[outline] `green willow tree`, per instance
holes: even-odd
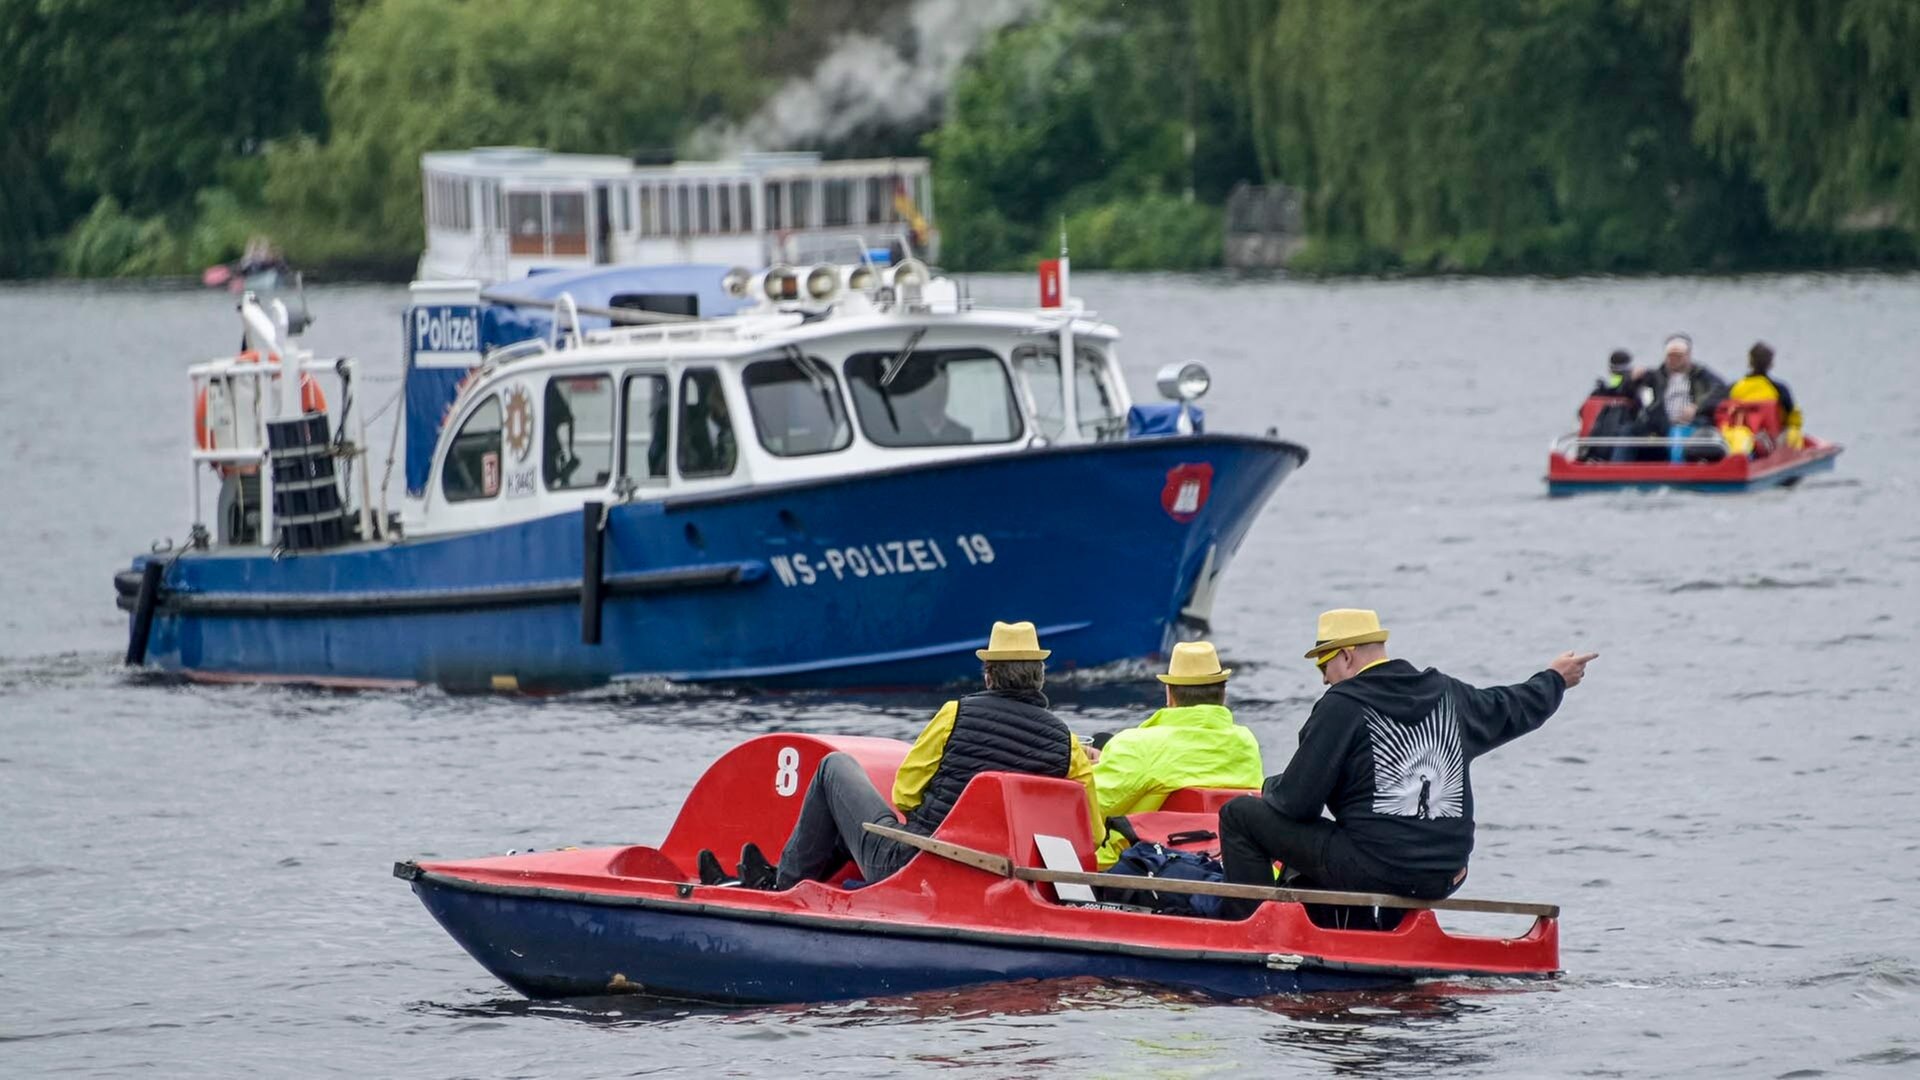
[[[1788,226],[1818,229],[1853,223],[1920,225],[1920,4],[1910,0],[1695,0],[1686,7],[1691,38],[1686,74],[1699,136],[1725,163],[1748,167],[1764,186],[1773,218]]]
[[[46,241],[97,201],[135,213],[185,220],[193,215],[201,190],[249,183],[244,167],[270,139],[320,124],[320,73],[336,3],[326,0],[0,0],[0,257],[0,273],[27,270],[29,261],[44,258]]]
[[[1199,12],[1201,55],[1229,75],[1243,100],[1265,174],[1305,192],[1309,227],[1329,264],[1479,269],[1675,268],[1709,263],[1717,254],[1764,245],[1770,233],[1754,187],[1736,170],[1721,168],[1694,142],[1681,74],[1687,30],[1663,5],[1615,0],[1222,0]]]
[[[700,122],[751,108],[765,88],[746,62],[765,0],[585,0],[561,5],[543,0],[494,0],[484,5],[431,0],[373,0],[345,26],[333,51],[325,101],[330,138],[297,140],[272,149],[267,194],[276,231],[293,258],[398,267],[418,255],[422,236],[418,159],[423,151],[497,144],[521,144],[574,152],[628,153],[638,147],[671,146]]]
[[[1252,151],[1227,90],[1195,64],[1188,6],[1128,3],[1119,0],[1061,0],[1030,23],[1003,31],[970,64],[949,95],[945,123],[925,140],[934,159],[945,261],[959,269],[1012,269],[1056,248],[1060,220],[1065,215],[1077,266],[1176,268],[1217,263],[1221,239],[1217,204],[1233,181],[1253,173]]]

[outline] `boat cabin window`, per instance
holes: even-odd
[[[853,225],[853,192],[855,180],[836,178],[822,181],[824,202],[823,225],[831,227]]]
[[[613,392],[611,375],[565,375],[552,378],[547,383],[544,406],[545,423],[543,465],[544,481],[549,490],[570,490],[605,487],[611,476],[613,449]]]
[[[588,254],[587,199],[585,194],[580,192],[551,192],[551,256],[582,256]]]
[[[811,180],[798,179],[789,182],[790,213],[789,228],[802,229],[811,227],[813,223],[812,217],[814,186]]]
[[[470,414],[450,444],[443,467],[442,492],[448,503],[491,498],[499,493],[501,472],[502,420],[498,396],[491,395]]]
[[[667,479],[669,412],[668,382],[664,375],[631,375],[625,380],[624,431],[621,473],[641,482],[658,482]]]
[[[977,349],[914,350],[894,373],[900,352],[860,353],[847,359],[846,371],[863,431],[871,441],[881,446],[898,447],[1007,443],[1022,434],[1021,417],[1003,366],[995,354]]]
[[[738,205],[738,224],[740,232],[751,232],[753,228],[752,193],[752,185],[743,182],[737,185]]]
[[[507,219],[511,227],[510,253],[514,255],[545,255],[546,215],[543,195],[538,192],[510,192],[507,196]]]
[[[765,185],[765,208],[766,226],[768,230],[775,231],[783,229],[786,218],[784,211],[784,184],[779,181],[768,181]]]
[[[686,371],[681,378],[680,395],[678,462],[680,475],[690,478],[728,476],[734,471],[737,455],[737,447],[727,404],[716,372],[708,367]]]
[[[1095,440],[1124,433],[1115,395],[1108,380],[1104,353],[1094,347],[1083,346],[1076,349],[1075,378],[1075,404],[1078,428],[1082,437]],[[1052,439],[1061,438],[1065,423],[1058,348],[1054,346],[1023,345],[1015,349],[1013,356],[1014,367],[1032,400],[1035,412],[1037,433]]]
[[[743,379],[760,444],[775,456],[792,457],[837,451],[850,445],[852,436],[834,369],[818,358],[797,354],[752,362],[744,368]]]

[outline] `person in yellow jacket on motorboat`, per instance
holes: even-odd
[[[1155,676],[1165,685],[1165,706],[1136,727],[1120,731],[1106,740],[1093,767],[1094,793],[1103,819],[1158,810],[1172,792],[1187,787],[1257,789],[1265,780],[1258,741],[1250,730],[1236,723],[1225,703],[1230,669],[1222,667],[1213,644],[1196,642],[1175,645],[1166,674]],[[1118,830],[1110,829],[1096,856],[1101,871],[1113,865],[1129,843]]]
[[[1728,392],[1728,399],[1737,402],[1775,402],[1778,406],[1782,428],[1782,442],[1789,448],[1798,450],[1804,446],[1802,431],[1803,418],[1787,385],[1772,378],[1770,373],[1775,357],[1774,350],[1764,342],[1756,342],[1749,351],[1749,373],[1734,383]],[[1754,439],[1753,432],[1742,425],[1730,425],[1722,430],[1733,453],[1752,453]]]

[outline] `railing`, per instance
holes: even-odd
[[[1689,450],[1718,451],[1721,457],[1731,452],[1728,442],[1717,430],[1709,434],[1682,436],[1586,436],[1568,435],[1557,438],[1550,445],[1550,452],[1575,462],[1587,449],[1632,449],[1685,452]]]
[[[253,468],[259,473],[259,545],[272,549],[276,542],[273,509],[273,473],[268,452],[267,423],[295,417],[281,415],[281,393],[270,381],[287,373],[287,365],[275,359],[249,360],[226,357],[189,367],[196,421],[195,442],[189,452],[191,516],[197,527],[201,520],[203,466]],[[365,409],[353,413],[355,430],[348,459],[358,458],[358,515],[362,539],[375,537],[365,431]],[[291,377],[304,378],[326,373],[334,375],[340,384],[344,412],[353,394],[359,363],[349,358],[318,362],[309,357],[291,366]],[[216,388],[224,395],[232,413],[219,424],[234,444],[220,447],[217,430],[209,448],[199,446],[200,429],[216,423],[208,414]]]

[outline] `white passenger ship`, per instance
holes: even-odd
[[[488,147],[422,155],[427,242],[417,271],[420,279],[475,279],[489,283],[524,277],[531,272],[620,264],[805,265],[824,253],[825,245],[854,231],[886,239],[891,261],[906,257],[938,258],[938,234],[933,225],[928,161],[917,158],[825,161],[815,152],[748,153],[735,160],[644,164],[618,156],[557,153],[521,147]]]

